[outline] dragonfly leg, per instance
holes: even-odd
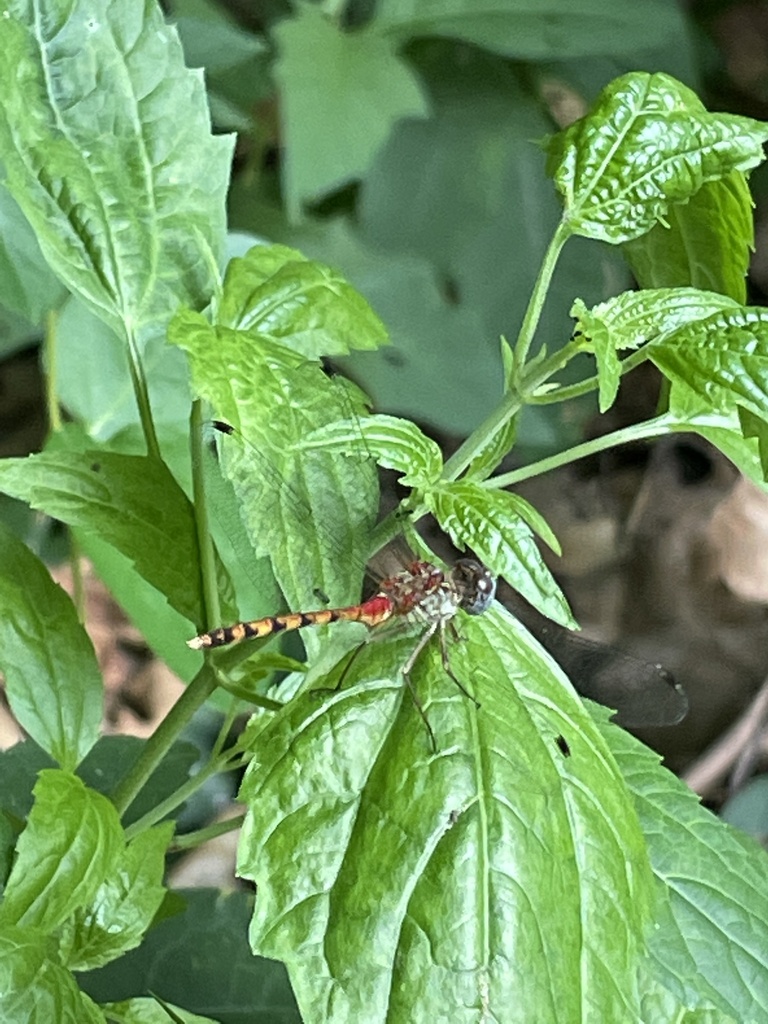
[[[403,670],[403,677],[408,687],[414,705],[423,721],[427,731],[432,751],[435,755],[438,750],[435,735],[427,717],[426,712],[417,695],[416,691],[409,674]]]
[[[450,664],[445,635],[445,625],[441,623],[440,634],[440,646],[442,662],[444,670],[464,695],[473,702],[475,706],[479,709],[481,705],[477,700],[465,687],[459,680],[452,670]],[[452,621],[449,625],[453,626]]]
[[[343,669],[338,681],[331,689],[335,692],[339,691],[342,687],[345,680],[358,656],[365,646],[365,643],[360,643],[355,649],[351,655],[347,663]]]
[[[314,687],[311,692],[321,696],[325,694],[338,692],[342,687],[346,678],[358,656],[367,644],[361,642],[354,650],[342,671],[337,683],[332,687]]]
[[[404,664],[401,671],[410,692],[412,700],[426,727],[433,753],[437,753],[437,745],[435,735],[429,722],[424,708],[417,694],[410,675],[416,661],[438,628],[439,623],[435,620],[424,633]]]
[[[466,638],[459,630],[456,625],[454,620],[452,618],[448,624],[448,628],[450,629],[453,640],[457,643],[462,643],[466,642]]]

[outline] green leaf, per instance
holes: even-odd
[[[576,320],[575,332],[594,353],[598,369],[600,409],[603,413],[612,405],[617,393],[621,372],[621,365],[616,353],[621,350],[636,347],[678,327],[707,317],[720,310],[740,310],[741,306],[735,301],[717,293],[690,288],[668,288],[626,292],[599,304],[588,310],[580,299],[576,299],[570,313]]]
[[[681,327],[649,345],[647,350],[650,359],[672,382],[671,407],[676,408],[680,396],[690,392],[700,401],[718,411],[743,406],[760,418],[768,418],[768,313],[760,307],[743,307],[733,310],[728,309]]]
[[[659,767],[658,757],[624,731],[604,726],[604,734],[631,790],[648,844],[659,897],[659,927],[651,934],[650,949],[657,977],[688,1007],[704,1007],[711,1003],[741,1022],[758,1022],[768,1016],[768,965],[764,954],[768,944],[768,897],[765,886],[768,856],[756,843],[716,819],[676,777]]]
[[[12,0],[0,25],[0,155],[6,164],[9,189],[31,223],[45,257],[56,274],[120,335],[136,332],[139,336],[155,333],[181,301],[198,306],[206,304],[215,285],[225,226],[224,201],[234,140],[211,136],[202,73],[185,69],[176,31],[164,24],[160,8],[150,1],[138,6],[110,0],[52,0],[44,17],[34,15],[23,0]]]
[[[721,311],[735,311],[743,309],[740,304],[724,295],[692,288],[661,288],[624,292],[587,310],[583,302],[577,298],[570,313],[576,320],[575,331],[592,343],[597,332],[606,332],[614,350],[633,349],[650,340]]]
[[[49,937],[32,928],[5,926],[0,931],[0,1018],[7,1024],[106,1024],[106,1018],[87,996],[80,992],[73,976],[57,962],[55,944]]]
[[[0,460],[0,490],[76,527],[89,531],[115,547],[132,561],[140,575],[165,595],[170,605],[193,622],[202,622],[202,606],[196,568],[198,564],[197,545],[192,506],[162,461],[146,456],[131,456],[96,449],[89,451],[48,451],[22,459]]]
[[[381,0],[376,9],[378,26],[405,42],[416,36],[442,36],[473,44],[506,56],[531,60],[561,60],[607,54],[614,58],[627,52],[634,61],[641,38],[643,51],[668,44],[671,37],[682,36],[685,28],[679,11],[662,0],[648,0],[641,6],[615,4],[609,0],[580,0],[577,8],[567,0],[548,0],[534,4],[510,4],[509,0],[431,0]]]
[[[0,896],[3,891],[13,863],[15,846],[18,832],[9,815],[3,810],[0,814]]]
[[[227,71],[233,67],[253,66],[253,60],[266,49],[265,42],[246,31],[223,9],[210,0],[174,0],[169,6],[183,45],[187,65],[193,67],[205,67],[206,77]],[[241,89],[247,90],[249,82],[241,82]]]
[[[733,171],[720,180],[705,183],[686,203],[671,206],[667,213],[667,225],[659,223],[641,237],[625,243],[624,252],[636,279],[642,288],[681,287],[689,286],[726,295],[742,304],[746,301],[746,276],[754,240],[753,203],[745,175],[739,171]]]
[[[672,1021],[676,1024],[738,1024],[732,1018],[714,1009],[686,1010],[685,1006],[667,989],[662,986],[646,968],[641,974],[640,985],[642,994],[640,1020],[645,1024],[667,1024]]]
[[[123,834],[115,808],[104,796],[87,789],[80,779],[63,771],[48,769],[41,773],[34,790],[35,802],[17,845],[17,855],[0,908],[0,922],[34,927],[49,931],[55,930],[74,912],[91,901],[99,887],[112,872],[119,856]]]
[[[352,349],[373,349],[387,342],[386,329],[366,301],[338,272],[323,264],[308,260],[298,251],[282,245],[253,247],[243,258],[233,258],[228,264],[221,299],[216,311],[215,323],[220,326],[256,331],[275,340],[283,340],[292,348],[310,358],[346,354]]]
[[[18,205],[5,187],[0,186],[0,305],[21,315],[33,324],[41,323],[46,313],[61,304],[66,296],[66,292],[45,262],[34,234]]]
[[[436,442],[427,436],[412,422],[396,417],[384,415],[374,415],[361,420],[345,420],[330,424],[314,431],[300,442],[301,449],[329,449],[360,455],[361,449],[369,451],[380,465],[400,473],[403,486],[414,488],[426,488],[438,481],[443,465],[442,454]]]
[[[88,904],[80,907],[66,924],[61,949],[62,959],[71,970],[89,970],[101,966],[140,944],[162,902],[166,891],[163,885],[166,852],[175,827],[172,821],[142,832],[123,849],[112,872],[101,884]]]
[[[621,333],[612,334],[609,324],[600,318],[589,313],[581,300],[576,300],[570,314],[577,319],[576,334],[582,335],[594,354],[597,367],[599,390],[599,412],[604,413],[611,407],[617,396],[621,374],[621,365],[616,350],[623,345]]]
[[[64,768],[73,769],[97,741],[101,721],[103,696],[101,675],[90,640],[79,622],[72,602],[62,589],[53,582],[48,571],[23,543],[0,525],[0,666],[5,676],[8,699],[15,716],[26,732]]]
[[[303,199],[317,198],[363,175],[395,123],[401,118],[426,116],[428,107],[416,76],[397,55],[397,44],[376,33],[375,24],[352,33],[344,32],[319,8],[303,3],[294,18],[282,20],[272,32],[280,54],[273,73],[280,91],[279,103],[285,152],[283,171],[285,199],[290,218],[298,220]]]
[[[577,626],[563,595],[542,558],[533,536],[531,525],[555,551],[560,550],[557,541],[546,523],[524,499],[509,492],[489,489],[470,482],[461,481],[441,486],[425,495],[428,507],[455,545],[462,551],[468,545],[483,562],[496,573],[502,576],[543,614],[571,628]]]
[[[141,633],[148,647],[176,674],[186,682],[190,682],[201,668],[201,657],[185,645],[191,634],[190,619],[171,607],[165,596],[138,574],[132,561],[93,532],[74,528],[73,534],[80,549],[93,565],[95,571],[131,622]]]
[[[745,440],[755,439],[758,443],[758,448],[763,480],[768,479],[768,422],[755,415],[749,410],[743,407],[739,407],[738,411],[741,433]]]
[[[451,667],[481,702],[478,709],[445,674],[434,643],[413,669],[413,682],[435,734],[439,751],[432,753],[424,727],[398,672],[416,641],[366,645],[336,692],[303,693],[273,717],[257,736],[240,797],[249,805],[239,852],[239,872],[257,882],[259,894],[251,927],[253,949],[286,962],[304,1020],[439,1021],[450,1007],[473,1008],[468,1016],[509,1021],[581,1020],[586,1005],[596,1021],[636,1020],[636,969],[649,902],[650,879],[638,827],[619,774],[588,715],[556,666],[528,638],[511,616],[495,610],[477,618],[459,617],[463,641],[450,648]],[[573,756],[564,758],[555,740],[565,735]]]
[[[277,580],[292,608],[307,608],[319,586],[334,604],[347,604],[358,597],[366,553],[365,549],[377,506],[375,465],[371,459],[342,457],[333,453],[297,451],[296,444],[320,425],[350,415],[350,394],[328,377],[317,363],[307,361],[287,347],[251,333],[210,326],[201,316],[184,310],[175,317],[168,334],[171,341],[188,351],[196,391],[211,404],[215,415],[236,429],[230,436],[220,438],[223,472],[232,482],[241,505],[241,515],[255,552],[270,555]]]
[[[615,244],[629,241],[649,231],[656,223],[664,223],[671,205],[689,200],[705,182],[721,179],[735,170],[747,171],[763,161],[762,143],[768,139],[768,127],[747,117],[708,113],[694,93],[669,75],[634,72],[616,79],[603,90],[588,115],[548,141],[548,170],[565,202],[565,220],[571,232]]]

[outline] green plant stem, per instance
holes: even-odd
[[[445,480],[455,480],[467,467],[475,456],[487,446],[500,428],[530,400],[529,396],[564,366],[580,351],[580,346],[574,342],[569,342],[547,359],[534,363],[523,376],[518,390],[512,389],[504,397],[502,401],[484,423],[479,426],[445,464],[443,474]]]
[[[207,661],[155,732],[148,740],[138,760],[113,795],[113,801],[121,815],[128,808],[149,777],[196,712],[217,688],[216,672]],[[218,622],[219,608],[214,551],[208,523],[203,462],[202,411],[200,401],[195,401],[190,416],[190,438],[195,518],[199,552],[200,580],[204,619],[203,627]]]
[[[244,813],[234,817],[218,822],[174,839],[169,847],[170,853],[194,848],[212,839],[241,827],[245,820],[246,815]]]
[[[530,404],[543,405],[563,402],[570,399],[581,396],[597,389],[599,385],[599,380],[597,376],[593,376],[572,385],[563,386],[551,391],[535,396],[531,396],[528,400]],[[620,372],[622,376],[638,366],[648,359],[647,346],[643,347],[629,356],[621,362]]]
[[[514,358],[518,376],[522,375],[530,348],[538,325],[557,261],[563,246],[572,234],[564,216],[559,223],[545,253],[524,317],[520,332],[515,345]]]
[[[240,703],[237,699],[232,698],[227,712],[224,716],[220,729],[211,751],[211,758],[214,759],[220,756],[238,713]]]
[[[190,443],[195,521],[199,555],[200,583],[204,613],[202,628],[210,628],[221,622],[220,607],[217,583],[216,561],[209,523],[207,502],[205,496],[205,485],[203,439],[203,422],[202,405],[199,399],[193,402],[190,417]]]
[[[616,431],[580,444],[569,449],[516,470],[489,479],[481,485],[490,488],[501,488],[517,484],[525,480],[618,445],[668,434],[670,430],[670,417],[662,416],[657,418]]]
[[[127,329],[126,334],[128,345],[128,358],[133,388],[137,403],[141,422],[147,448],[147,454],[156,458],[160,458],[160,450],[152,416],[148,388],[137,346],[135,337],[131,329]]]
[[[49,427],[52,432],[58,432],[62,426],[61,414],[56,390],[57,358],[57,313],[49,312],[46,317],[44,346],[46,371],[45,380],[45,391],[47,415]]]
[[[164,800],[160,802],[138,820],[126,828],[125,833],[127,841],[154,825],[181,805],[203,786],[212,776],[223,772],[235,770],[241,766],[239,756],[236,762],[230,763],[230,757],[213,755],[202,769],[190,778]]]
[[[139,757],[131,769],[113,793],[112,800],[120,815],[126,811],[180,734],[196,712],[208,699],[217,687],[215,674],[210,666],[206,664],[195,677],[146,743]]]
[[[532,393],[568,362],[581,349],[577,343],[571,342],[548,358],[531,366],[524,378],[520,392],[510,391],[488,419],[474,432],[445,464],[442,478],[454,481],[472,460],[485,446],[510,416],[514,415],[529,400],[528,395]],[[375,529],[369,553],[370,557],[403,531],[402,517],[405,512],[410,522],[416,522],[428,511],[425,505],[417,500],[406,508],[400,507],[385,518]]]

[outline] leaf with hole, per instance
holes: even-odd
[[[460,615],[462,641],[450,647],[451,668],[481,703],[479,708],[462,694],[442,668],[436,643],[429,646],[413,669],[413,682],[439,746],[435,754],[399,672],[415,639],[367,645],[347,671],[340,689],[302,693],[252,735],[253,753],[240,796],[249,806],[239,852],[239,872],[257,882],[259,894],[250,933],[254,951],[286,962],[304,1020],[440,1020],[448,1007],[485,1007],[485,1016],[514,1021],[578,1020],[586,1000],[599,1020],[632,1020],[637,1008],[636,975],[649,908],[650,880],[641,837],[621,777],[590,719],[564,677],[510,616],[495,610],[475,619]],[[555,741],[565,736],[572,756],[564,758]],[[341,681],[341,666],[322,686]]]

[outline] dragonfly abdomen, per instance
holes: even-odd
[[[340,621],[360,621],[369,626],[374,626],[390,618],[393,613],[393,601],[385,594],[378,594],[362,604],[347,607],[265,617],[257,620],[245,621],[204,633],[187,641],[187,645],[194,649],[214,648],[238,643],[248,639],[265,637],[279,632],[296,630],[311,626],[321,626]]]

